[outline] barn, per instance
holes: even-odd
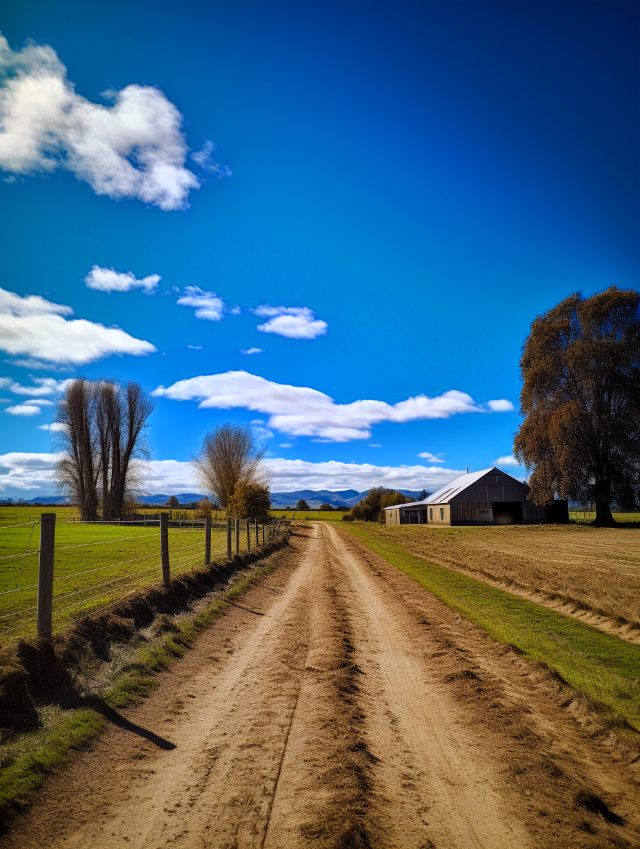
[[[495,467],[489,469],[461,475],[424,500],[404,505],[395,505],[385,509],[386,524],[478,525],[495,525],[533,523],[557,523],[568,522],[568,505],[566,501],[555,501],[552,505],[539,507],[527,501],[529,489],[527,485]]]

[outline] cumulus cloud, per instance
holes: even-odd
[[[13,175],[48,174],[61,167],[74,174],[77,179],[88,183],[97,194],[116,199],[135,198],[165,210],[185,209],[190,190],[199,188],[201,182],[185,165],[188,149],[182,129],[183,118],[175,105],[156,87],[130,84],[118,92],[109,92],[104,96],[112,101],[111,106],[93,103],[78,94],[67,76],[65,67],[51,47],[30,42],[21,50],[13,51],[5,38],[0,35],[0,168]],[[213,173],[211,147],[205,166]],[[231,171],[221,168],[215,176],[227,176]]]
[[[294,339],[313,339],[326,334],[328,326],[326,322],[315,318],[315,312],[307,307],[273,307],[267,304],[252,310],[257,316],[270,318],[267,322],[258,325],[257,329],[262,332],[275,334]]]
[[[514,410],[514,405],[509,400],[505,399],[500,399],[496,400],[491,400],[487,402],[487,405],[492,412],[508,412]]]
[[[376,400],[360,400],[345,404],[338,404],[329,396],[312,388],[280,384],[240,370],[213,375],[201,376],[179,381],[168,387],[159,386],[152,394],[178,400],[198,400],[200,408],[232,409],[243,408],[269,415],[268,426],[290,436],[309,436],[329,442],[346,442],[352,440],[370,438],[370,427],[378,422],[388,421],[401,423],[416,420],[448,418],[457,414],[484,411],[468,394],[453,389],[435,397],[419,395],[394,404]]]
[[[152,274],[138,280],[132,272],[118,272],[114,269],[101,267],[94,265],[84,280],[88,288],[105,292],[127,292],[136,288],[141,288],[148,294],[153,293],[162,277],[157,274]]]
[[[195,318],[213,321],[220,321],[226,310],[226,306],[223,300],[217,296],[215,292],[202,290],[199,286],[187,286],[184,290],[184,294],[176,301],[180,305],[187,306],[195,308]]]
[[[145,355],[156,351],[155,345],[131,336],[118,327],[105,327],[101,324],[82,319],[68,320],[62,317],[73,312],[70,307],[54,304],[38,296],[21,297],[0,288],[0,349],[12,355],[27,355],[58,364],[84,364],[115,354]]]
[[[494,462],[494,466],[498,467],[503,466],[508,466],[517,467],[521,465],[517,459],[512,455],[506,455],[497,458]]]
[[[444,460],[429,452],[420,452],[417,456],[430,462],[435,463],[444,463]]]
[[[254,355],[264,353],[264,349],[257,347],[253,347],[246,349],[240,349],[239,353],[245,355]]]
[[[37,426],[39,430],[40,429],[49,431],[54,432],[62,432],[66,430],[66,425],[60,422],[54,422],[50,424],[45,424]]]

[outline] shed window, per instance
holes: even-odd
[[[440,510],[440,520],[443,521],[444,519],[444,508],[441,507]]]
[[[430,508],[430,520],[433,521],[433,508]]]

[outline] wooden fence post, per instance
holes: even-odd
[[[227,534],[227,559],[231,561],[232,555],[232,544],[231,523],[231,519],[227,518],[226,522],[227,528],[226,526]]]
[[[256,517],[255,524],[255,529],[256,545],[256,549],[259,545],[259,522],[257,518]]]
[[[235,524],[235,544],[236,554],[239,554],[240,548],[240,519],[236,517]]]
[[[49,639],[52,635],[52,612],[53,590],[54,562],[55,530],[56,513],[43,513],[41,517],[39,564],[37,608],[37,636]]]
[[[161,557],[163,582],[167,587],[170,582],[170,566],[169,559],[168,536],[168,513],[160,513],[160,529],[161,551]]]
[[[208,566],[211,564],[211,517],[206,515],[205,520],[205,565]]]
[[[250,552],[251,548],[250,522],[248,518],[247,518],[246,522],[247,540],[247,551]]]

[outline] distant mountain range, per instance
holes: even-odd
[[[334,507],[343,505],[349,507],[353,506],[366,496],[369,490],[361,492],[351,489],[339,491],[322,490],[318,491],[306,489],[297,491],[285,492],[271,492],[271,499],[272,507],[276,509],[295,508],[298,500],[305,500],[310,508],[317,508],[326,503]],[[171,496],[166,494],[153,494],[139,497],[141,503],[157,506],[165,505]],[[39,503],[56,505],[66,503],[66,499],[61,496],[41,496],[25,500],[25,504]],[[181,504],[195,502],[205,497],[202,493],[188,492],[175,495]],[[399,489],[398,492],[410,497],[417,498],[421,495],[420,491]]]

